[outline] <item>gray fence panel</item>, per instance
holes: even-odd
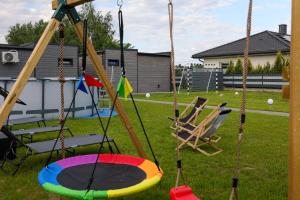
[[[213,72],[206,70],[204,71],[194,71],[192,75],[193,78],[192,91],[205,91],[208,89],[209,91],[222,90],[224,89],[223,84],[223,73],[218,71],[213,71]]]
[[[288,81],[282,79],[281,74],[277,74],[259,75],[254,75],[250,74],[247,79],[247,87],[250,88],[255,88],[274,89],[280,89],[284,86],[289,85]],[[235,74],[231,75],[224,75],[224,86],[230,88],[241,88],[242,86],[242,76],[239,74]]]

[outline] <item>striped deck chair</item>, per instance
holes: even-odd
[[[194,124],[196,120],[198,115],[199,115],[206,105],[208,101],[207,99],[203,98],[197,96],[185,109],[180,115],[178,120],[180,124],[178,125],[182,125],[190,123],[190,124]],[[172,124],[171,124],[170,128],[175,129],[176,129],[176,127],[174,123],[174,118],[170,117],[167,117],[171,120],[173,120]]]
[[[171,134],[182,142],[181,143],[178,148],[180,149],[187,145],[200,152],[207,156],[212,156],[222,152],[223,150],[214,144],[212,140],[213,136],[216,134],[217,130],[224,122],[226,118],[231,111],[231,109],[227,109],[220,105],[214,109],[213,109],[211,113],[206,116],[204,120],[201,121],[198,125],[188,124],[180,127],[178,131],[178,137],[175,132]],[[206,146],[206,149],[202,148],[205,145],[213,149],[213,152],[209,152]]]

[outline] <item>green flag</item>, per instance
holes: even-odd
[[[127,99],[128,95],[133,92],[133,89],[130,83],[127,78],[122,76],[120,79],[120,82],[119,80],[117,91],[118,89],[119,96],[123,97]]]

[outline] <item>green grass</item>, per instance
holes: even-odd
[[[247,109],[263,110],[272,111],[285,112],[289,112],[289,105],[288,101],[282,99],[282,95],[280,92],[260,91],[247,91]],[[227,102],[229,107],[238,108],[240,107],[242,92],[235,90],[223,90],[225,91],[215,92],[216,91],[205,93],[207,92],[193,92],[189,95],[183,90],[178,96],[178,101],[181,103],[189,103],[193,100],[195,96],[200,96],[209,100],[207,105],[217,105],[223,102]],[[145,95],[136,95],[137,98],[173,102],[173,93],[153,93],[150,98],[146,98]],[[270,98],[274,100],[274,104],[271,106],[267,105],[267,100]],[[238,95],[235,95],[235,91],[239,93]]]
[[[257,199],[280,200],[287,199],[287,159],[288,137],[288,118],[282,117],[268,116],[251,113],[247,115],[247,122],[244,140],[242,147],[242,159],[241,164],[242,168],[239,189],[240,199]],[[184,149],[182,152],[184,167],[184,171],[189,184],[193,189],[196,194],[201,196],[205,200],[213,200],[228,199],[231,185],[232,170],[234,165],[235,151],[236,149],[238,113],[233,111],[230,115],[223,126],[219,129],[218,134],[223,138],[217,145],[225,150],[224,152],[213,157],[207,157],[189,148]],[[176,166],[175,149],[176,143],[175,138],[170,136],[169,122],[166,118],[171,115],[172,110],[171,106],[151,103],[142,103],[138,102],[141,114],[155,151],[162,167],[164,171],[164,176],[161,184],[144,192],[128,197],[121,198],[124,200],[130,199],[139,200],[169,199],[169,189],[174,186],[176,173]],[[33,200],[48,199],[48,193],[39,186],[37,179],[37,173],[43,166],[48,156],[46,153],[38,156],[32,156],[27,159],[18,174],[14,177],[4,175],[0,172],[0,200]],[[109,135],[114,137],[123,154],[136,155],[134,148],[121,124],[120,120],[116,117],[112,121],[109,131]],[[77,119],[67,121],[67,126],[70,127],[75,134],[90,133],[97,132],[101,133],[96,119]],[[141,139],[147,152],[149,153],[145,140],[142,135],[140,127],[130,102],[124,102],[125,106],[134,125],[138,131],[138,135]],[[97,146],[82,148],[77,150],[77,154],[92,153],[96,152]],[[45,137],[54,138],[56,134],[44,134],[46,135],[34,137],[35,140],[45,139]],[[18,155],[24,154],[24,150],[19,150]],[[209,110],[202,112],[203,115],[209,112]]]

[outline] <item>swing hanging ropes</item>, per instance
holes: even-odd
[[[107,132],[110,122],[111,116],[109,119],[106,125],[106,127],[105,128],[101,117],[99,111],[98,111],[96,102],[95,102],[93,93],[90,88],[89,86],[88,88],[92,101],[92,103],[96,111],[99,122],[104,133],[100,146],[102,149],[103,144],[106,138],[111,154],[112,153],[114,153],[111,145],[108,139]],[[85,73],[87,64],[87,49],[88,31],[88,22],[86,18],[84,21],[83,41],[83,48],[82,67],[82,74],[84,77]],[[91,4],[90,2],[90,6],[91,8]]]
[[[243,138],[244,132],[244,128],[246,117],[246,103],[247,83],[248,69],[249,61],[249,57],[250,37],[251,32],[252,16],[253,0],[249,0],[249,4],[247,22],[247,30],[246,43],[246,47],[244,53],[244,57],[243,78],[243,90],[241,106],[240,111],[240,123],[239,127],[238,138],[236,156],[236,164],[232,181],[232,189],[230,195],[229,200],[233,200],[234,199],[238,200],[238,186],[241,164],[240,165],[241,151],[241,145]]]
[[[121,56],[121,63],[122,75],[125,79],[126,75],[125,63],[124,54],[124,31],[123,14],[122,12],[123,0],[118,0],[117,3],[118,7],[119,5],[119,10],[118,14],[119,22],[120,42]],[[136,104],[133,96],[131,92],[130,95],[129,93],[131,99],[136,113],[143,131],[143,133],[146,139],[147,143],[148,146],[150,150],[155,163],[159,171],[160,171],[159,163],[157,159],[150,141],[140,114],[138,108]]]
[[[60,138],[61,138],[63,142],[61,144],[63,145],[61,149],[63,151],[65,151],[64,145],[64,137],[61,136],[63,132],[66,121],[71,111],[75,101],[79,88],[77,87],[74,93],[74,95],[71,101],[70,105],[66,114],[61,122],[61,128],[56,138],[51,151],[45,165],[47,168],[51,161],[53,153],[55,150],[55,148],[59,139]],[[83,50],[82,69],[82,75],[86,74],[85,73],[86,67],[86,60],[87,52],[86,54],[87,32],[87,20],[84,20],[84,31],[83,46]],[[96,111],[99,121],[102,131],[105,132],[105,129],[103,123],[96,104],[94,100],[94,96],[91,92],[90,88],[88,87],[89,92],[92,99],[93,105]],[[109,141],[107,140],[108,145],[111,153],[114,153],[111,145]],[[102,146],[104,141],[107,136],[106,135],[101,143]],[[108,128],[108,123],[107,126]]]
[[[121,76],[126,79],[125,59],[124,58],[124,31],[123,16],[122,11],[123,1],[121,0],[117,0],[117,4],[119,7],[118,17],[119,23],[120,41],[121,61],[120,61],[122,73]],[[149,138],[147,134],[142,120],[137,107],[134,100],[132,93],[130,93],[130,96],[140,123],[145,137],[148,145],[152,154],[154,161],[159,171],[160,171],[159,163],[155,155],[151,144]],[[104,136],[97,154],[101,154],[102,149],[104,140],[107,136],[107,132],[112,116],[116,103],[119,93],[119,91],[117,91],[113,103],[108,120],[106,128],[104,132]],[[99,158],[99,156],[98,155],[94,164],[90,179],[88,185],[86,189],[86,194],[90,191],[94,178]]]
[[[173,29],[174,9],[173,5],[172,0],[169,0],[168,8],[169,18],[169,28],[170,36],[171,50],[171,54],[170,58],[171,64],[172,82],[173,88],[173,97],[174,121],[176,128],[175,132],[176,134],[177,146],[176,150],[177,164],[177,174],[175,187],[179,187],[180,178],[182,179],[184,184],[186,183],[185,178],[183,174],[182,162],[179,147],[178,125],[179,112],[177,99],[176,82],[175,76],[176,72],[175,65],[175,53],[173,35]]]

